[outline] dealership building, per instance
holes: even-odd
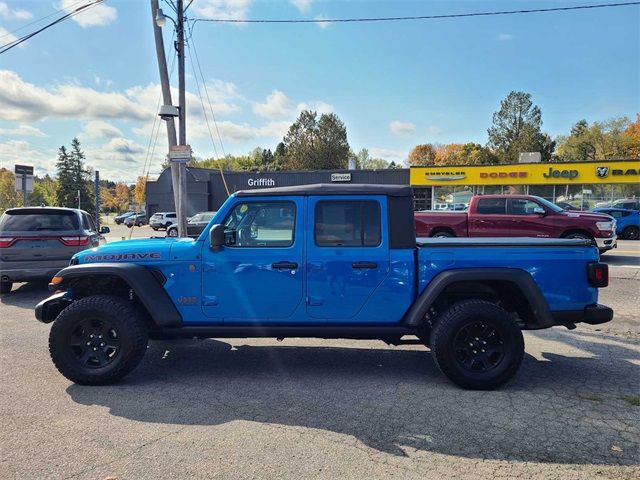
[[[321,183],[353,183],[411,185],[414,191],[414,201],[416,210],[444,208],[449,204],[466,204],[472,195],[480,194],[507,193],[536,195],[555,202],[563,201],[582,208],[592,208],[596,203],[640,196],[640,160],[616,160],[614,161],[538,163],[520,163],[504,165],[454,166],[442,167],[413,167],[409,169],[310,171],[266,171],[246,172],[193,168],[187,168],[188,216],[200,211],[217,210],[230,193],[240,190]],[[159,211],[174,211],[174,205],[170,169],[165,169],[156,181],[147,182],[147,211],[149,215]]]

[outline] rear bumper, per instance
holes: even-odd
[[[600,304],[587,306],[583,311],[558,311],[552,312],[555,325],[565,325],[565,326],[577,323],[586,323],[592,325],[597,325],[606,323],[612,320],[614,312],[611,308]]]
[[[595,238],[596,245],[599,250],[609,250],[615,248],[617,245],[617,237],[618,236],[614,235],[612,237],[604,238]]]
[[[6,263],[0,265],[1,274],[0,278],[8,277],[9,281],[14,282],[25,282],[43,280],[49,280],[60,270],[68,266],[70,260],[66,260],[55,266],[50,266],[38,268],[21,268],[18,266],[7,267]]]

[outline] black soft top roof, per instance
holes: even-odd
[[[412,188],[407,185],[386,185],[364,184],[311,184],[309,185],[302,185],[270,188],[247,190],[242,190],[235,193],[236,196],[244,197],[253,196],[268,196],[291,195],[309,196],[312,195],[384,195],[394,197],[410,197],[413,195]]]

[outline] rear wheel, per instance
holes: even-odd
[[[623,230],[622,234],[622,238],[628,240],[638,240],[640,237],[640,228],[637,226],[628,226]]]
[[[133,370],[142,359],[146,351],[148,335],[144,322],[136,308],[129,302],[119,297],[104,295],[95,295],[78,300],[62,311],[53,324],[49,338],[49,348],[51,357],[56,367],[66,378],[78,384],[99,385],[115,382]]]
[[[431,236],[434,238],[451,238],[456,236],[452,233],[448,231],[438,231]]]
[[[522,332],[506,310],[495,304],[482,300],[466,300],[453,305],[438,318],[432,331],[430,344],[435,362],[441,371],[452,381],[463,388],[487,390],[497,388],[512,378],[518,370],[524,355],[524,343]]]
[[[1,281],[0,284],[0,294],[3,294],[11,292],[12,288],[12,282],[10,281]]]

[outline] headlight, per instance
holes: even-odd
[[[614,225],[614,221],[607,221],[605,222],[596,222],[596,225],[599,230],[604,231],[609,231],[613,230]]]

